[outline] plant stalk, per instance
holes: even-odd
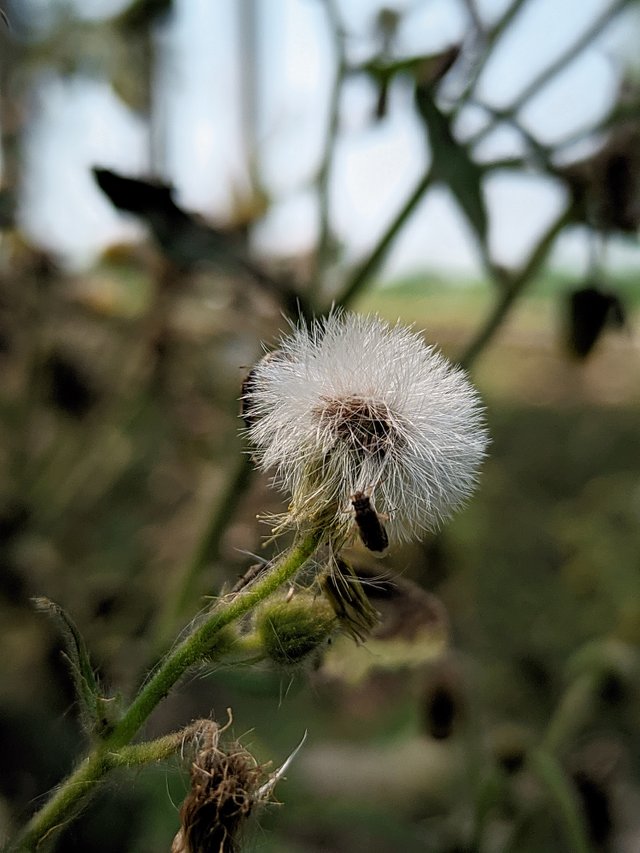
[[[17,851],[33,851],[62,827],[92,792],[111,767],[127,763],[128,754],[126,746],[136,734],[159,702],[164,698],[182,675],[205,656],[217,633],[226,626],[244,616],[292,577],[312,555],[320,543],[322,530],[315,530],[294,544],[288,552],[251,585],[242,590],[235,598],[219,606],[161,661],[109,736],[86,756],[72,773],[57,788],[49,800],[31,819],[11,849]],[[152,749],[149,760],[157,760]]]

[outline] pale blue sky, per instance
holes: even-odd
[[[246,186],[245,152],[238,101],[239,59],[236,0],[177,0],[175,19],[160,35],[166,76],[158,106],[159,125],[166,134],[159,165],[164,176],[174,182],[183,205],[224,220],[233,192]],[[116,214],[92,184],[88,169],[93,164],[111,166],[134,175],[149,171],[149,142],[144,123],[120,104],[105,82],[48,78],[42,81],[36,103],[37,129],[29,150],[33,194],[27,194],[25,211],[32,234],[76,263],[87,262],[109,241],[141,232]],[[321,0],[257,0],[260,28],[257,63],[260,70],[258,135],[264,181],[277,202],[256,235],[257,249],[302,252],[313,244],[315,201],[308,187],[318,160],[324,132],[330,81],[331,51]],[[422,129],[411,111],[409,90],[395,87],[387,120],[373,127],[368,120],[374,96],[363,79],[353,79],[342,103],[342,133],[337,152],[332,190],[332,209],[338,233],[353,260],[368,249],[425,167],[426,153]],[[606,0],[531,0],[482,78],[481,97],[493,106],[506,106],[532,77],[611,2]],[[625,35],[624,22],[613,26],[558,79],[530,103],[523,114],[528,125],[548,141],[559,138],[601,117],[615,91],[620,70],[619,54]],[[391,275],[423,267],[440,267],[474,273],[479,268],[465,224],[445,191],[436,190],[422,204],[390,255],[387,269]],[[516,263],[562,201],[562,191],[550,181],[504,174],[487,181],[486,191],[492,214],[491,241],[500,263]],[[408,53],[436,50],[451,44],[467,30],[462,3],[455,0],[407,0],[386,5],[408,10],[401,33],[401,48]],[[367,0],[340,3],[355,55],[366,56],[371,43],[367,35],[378,4]],[[518,152],[516,135],[503,130],[487,138],[483,153],[489,156]],[[563,240],[559,256],[562,263],[585,263],[585,240],[578,234]],[[116,0],[75,0],[87,15],[123,6]],[[478,7],[491,20],[506,6],[505,0],[479,0]],[[471,128],[479,117],[469,108],[463,129]]]

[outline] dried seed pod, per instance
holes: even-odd
[[[571,353],[580,358],[585,358],[592,350],[607,325],[623,326],[625,321],[624,309],[620,300],[615,294],[605,291],[595,284],[588,284],[571,292],[569,296],[569,306],[567,328],[566,333],[567,343]]]
[[[364,642],[379,621],[379,615],[367,597],[358,578],[351,567],[342,558],[336,558],[321,579],[321,588],[343,630],[357,641]]]
[[[180,811],[181,826],[172,843],[171,853],[236,853],[239,849],[239,837],[247,820],[256,808],[272,800],[274,789],[305,742],[306,732],[299,744],[279,768],[269,773],[240,743],[233,742],[221,747],[219,743],[221,733],[231,724],[231,713],[229,709],[229,723],[223,727],[210,720],[198,720],[185,730],[184,747],[189,741],[195,753],[190,772],[191,785]]]
[[[202,720],[200,731],[194,735],[195,755],[190,772],[191,786],[180,810],[181,827],[172,844],[171,853],[235,853],[238,849],[238,836],[244,824],[261,798],[259,793],[267,775],[251,754],[238,743],[232,743],[223,749],[219,747],[220,728],[214,721]]]
[[[636,233],[640,222],[640,157],[639,152],[640,132],[637,122],[627,122],[612,132],[601,149],[591,156],[558,169],[557,173],[566,183],[572,198],[577,220],[606,232]]]

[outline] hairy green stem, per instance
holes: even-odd
[[[241,618],[293,576],[312,555],[320,543],[322,531],[316,530],[300,540],[260,577],[231,600],[222,603],[178,645],[169,653],[152,674],[106,740],[98,745],[60,785],[46,804],[32,818],[12,849],[22,851],[33,851],[47,838],[60,829],[97,785],[111,767],[121,764],[143,755],[143,744],[134,752],[122,751],[139,730],[154,709],[186,671],[205,657],[219,631],[231,623]],[[151,760],[157,760],[157,752],[152,749],[148,754]]]
[[[137,767],[164,760],[168,758],[191,739],[196,727],[192,725],[183,729],[150,741],[124,746],[117,750],[106,754],[106,758],[109,768],[122,767]]]
[[[32,817],[22,834],[13,846],[9,846],[10,851],[34,851],[62,829],[65,823],[76,813],[81,802],[93,793],[108,769],[108,765],[105,759],[105,749],[102,745],[89,754],[57,789],[47,803]]]

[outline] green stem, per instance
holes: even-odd
[[[354,300],[367,283],[369,279],[378,269],[392,243],[432,183],[433,179],[433,173],[429,167],[420,179],[403,206],[382,236],[367,259],[357,268],[348,280],[341,295],[336,299],[336,304],[347,308]]]
[[[599,673],[585,673],[573,681],[568,687],[556,709],[547,727],[543,741],[543,747],[547,752],[555,754],[593,717],[594,705],[599,679]]]
[[[105,757],[109,768],[122,767],[138,767],[167,759],[172,755],[187,741],[192,737],[195,727],[191,725],[181,730],[153,740],[131,745],[126,745],[115,751],[109,752]]]
[[[555,807],[563,824],[570,850],[574,853],[593,853],[588,838],[583,815],[575,793],[563,769],[551,753],[543,749],[535,749],[528,757],[528,765],[542,784]]]
[[[9,845],[9,850],[22,851],[33,851],[61,829],[78,808],[80,802],[93,793],[107,769],[104,747],[99,747],[86,757],[58,788],[50,799],[32,818],[14,846]]]
[[[532,252],[528,260],[520,270],[505,285],[501,291],[493,309],[476,335],[470,342],[458,360],[459,364],[467,369],[473,364],[497,331],[517,298],[532,280],[546,259],[558,235],[573,220],[573,212],[570,206],[551,224]]]
[[[117,761],[113,753],[118,753],[134,737],[156,706],[189,668],[203,659],[217,633],[226,626],[241,618],[293,576],[311,556],[321,542],[322,530],[316,530],[299,541],[260,578],[230,601],[221,605],[185,638],[158,666],[107,739],[93,750],[58,788],[42,809],[34,815],[12,849],[23,851],[35,850],[42,841],[57,831],[73,814],[80,804],[95,788],[98,782]]]
[[[109,745],[116,748],[128,742],[135,734],[158,703],[186,670],[205,656],[215,635],[223,628],[246,614],[294,575],[313,553],[319,544],[321,532],[317,531],[294,545],[288,553],[265,572],[264,576],[248,587],[229,603],[216,611],[198,627],[174,650],[168,655],[144,686],[108,740]]]

